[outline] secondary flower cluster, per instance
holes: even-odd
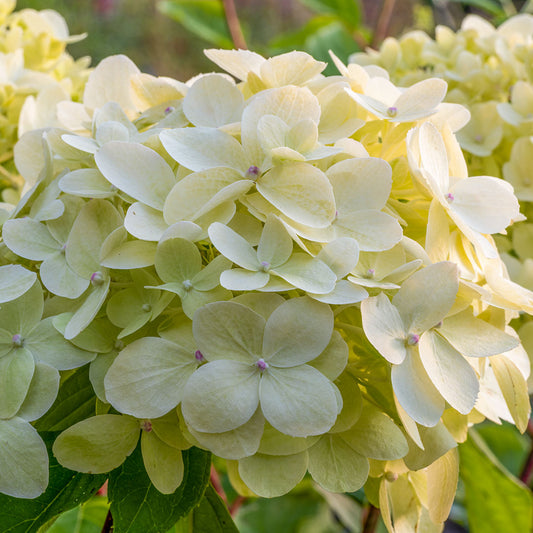
[[[81,40],[84,36],[70,36],[66,23],[62,16],[54,10],[46,9],[39,11],[32,9],[24,9],[13,13],[17,0],[0,0],[0,190],[0,221],[4,221],[7,215],[2,202],[15,203],[19,200],[21,189],[23,185],[13,163],[13,147],[20,136],[30,130],[46,126],[59,125],[55,115],[55,106],[59,101],[73,99],[80,100],[89,72],[88,68],[89,58],[83,58],[75,61],[65,50],[67,44]]]
[[[533,35],[533,16],[528,13],[514,16],[496,28],[478,16],[468,15],[456,33],[444,26],[437,27],[435,39],[420,31],[409,32],[398,40],[389,37],[377,51],[370,50],[364,54],[354,54],[350,60],[361,65],[379,65],[387,70],[392,81],[402,86],[409,86],[429,77],[437,77],[446,81],[450,86],[445,101],[463,104],[471,113],[471,121],[457,133],[457,138],[464,152],[470,175],[481,173],[503,178],[512,185],[527,221],[517,225],[505,236],[498,236],[496,242],[512,280],[533,291],[533,179],[530,172],[533,162],[533,52],[531,46]],[[516,328],[529,354],[533,358],[533,321],[524,317]],[[358,68],[354,65],[347,68]]]
[[[485,418],[513,421],[524,431],[529,413],[527,387],[529,360],[508,322],[521,311],[533,312],[533,294],[508,278],[491,236],[522,217],[511,186],[494,177],[470,177],[453,131],[467,123],[469,113],[459,105],[443,104],[446,82],[433,78],[402,91],[386,79],[380,69],[339,65],[340,76],[323,77],[324,64],[299,51],[267,59],[248,51],[207,50],[208,57],[229,74],[205,74],[184,83],[143,74],[124,55],[107,58],[91,73],[81,103],[59,102],[56,116],[69,118],[62,126],[26,133],[17,144],[16,162],[23,177],[35,183],[3,223],[0,276],[0,437],[9,444],[0,449],[0,491],[20,497],[35,497],[47,487],[46,449],[32,425],[55,401],[61,372],[90,364],[90,378],[98,403],[98,414],[75,423],[59,435],[52,450],[62,465],[83,472],[107,472],[119,466],[140,441],[145,467],[156,489],[171,494],[184,477],[181,452],[194,444],[227,460],[229,475],[237,490],[269,497],[287,493],[309,472],[315,481],[330,491],[355,491],[364,485],[371,501],[380,502],[390,525],[404,511],[414,530],[422,522],[438,528],[447,516],[456,489],[452,481],[442,494],[442,476],[457,478],[456,443],[465,439],[468,426]],[[388,503],[412,493],[408,511]]]

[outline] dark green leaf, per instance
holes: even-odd
[[[68,511],[60,516],[46,533],[101,533],[108,511],[109,506],[106,497],[98,496],[90,500],[84,504]]]
[[[359,0],[300,0],[300,2],[318,13],[333,15],[345,24],[351,31],[358,29],[361,23],[361,6]]]
[[[218,47],[225,48],[233,48],[233,43],[226,22],[224,9],[221,0],[166,0],[158,3],[158,9],[164,14],[177,21],[194,34],[211,43]]]
[[[461,470],[460,474],[465,486],[465,499],[470,533],[528,532],[532,530],[533,522],[533,496],[526,486],[514,477],[497,461],[484,442],[475,431],[471,430],[467,441],[459,446]]]
[[[172,495],[165,495],[159,492],[152,484],[145,470],[139,444],[137,448],[120,467],[111,472],[109,479],[108,497],[111,503],[111,509],[115,533],[163,533],[169,530],[181,517],[187,515],[202,498],[209,479],[211,459],[210,453],[194,448],[182,452],[184,463],[184,478],[182,483]]]
[[[93,475],[79,473],[66,469],[59,465],[53,456],[51,449],[57,433],[42,433],[41,435],[47,446],[50,459],[50,479],[48,488],[41,496],[35,499],[18,499],[0,494],[0,530],[4,533],[36,533],[42,525],[48,523],[60,514],[75,507],[88,499],[104,484],[107,474]]]
[[[198,507],[195,508],[192,513],[192,530],[195,533],[239,533],[237,528],[232,519],[225,504],[211,485],[208,485],[205,493]]]
[[[38,431],[61,431],[95,414],[96,397],[92,386],[89,380],[89,364],[78,369],[65,380],[61,385],[56,400],[48,412],[35,423],[35,426]]]
[[[460,3],[464,5],[475,7],[482,9],[491,14],[496,16],[500,16],[505,14],[505,12],[502,8],[499,2],[495,0],[449,0],[455,3]]]

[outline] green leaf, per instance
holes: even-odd
[[[95,415],[95,409],[96,399],[94,391],[89,379],[89,365],[86,365],[73,373],[61,384],[58,395],[56,400],[48,412],[35,423],[36,429],[40,431],[61,431],[86,418]]]
[[[238,530],[231,517],[223,501],[211,485],[208,485],[199,506],[194,509],[192,515],[192,530],[195,533],[238,533]]]
[[[498,533],[502,531],[531,531],[533,524],[533,496],[525,485],[511,475],[496,459],[476,432],[471,430],[467,441],[459,446],[461,470],[460,474],[465,486],[465,499],[468,518],[471,533]]]
[[[141,531],[145,533],[165,533],[170,528],[183,516],[189,513],[198,503],[202,498],[209,479],[210,467],[210,453],[194,448],[182,452],[184,463],[184,479],[182,483],[174,493],[169,495],[162,494],[153,486],[145,470],[139,445],[123,465],[110,473],[108,495],[110,501],[115,533],[120,533]]]
[[[92,475],[77,473],[60,466],[53,456],[51,448],[57,433],[45,432],[40,435],[46,443],[50,460],[50,475],[48,488],[41,496],[35,499],[19,499],[0,494],[0,517],[1,529],[3,533],[36,533],[45,524],[60,514],[88,500],[102,485],[106,479],[106,475]]]
[[[92,499],[83,505],[70,510],[60,516],[45,533],[101,533],[109,507],[106,497],[99,496]]]
[[[451,2],[460,3],[467,6],[476,7],[484,10],[492,15],[497,16],[502,16],[506,14],[504,10],[498,1],[494,0],[450,0]]]
[[[309,8],[321,14],[326,14],[333,15],[345,24],[350,29],[355,30],[361,25],[361,6],[359,0],[300,0],[302,4],[306,5]]]
[[[219,47],[231,49],[233,45],[229,31],[227,27],[222,2],[218,0],[170,0],[158,2],[158,9],[164,14],[177,21],[194,34]]]

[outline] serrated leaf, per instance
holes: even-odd
[[[51,451],[52,445],[57,433],[47,432],[41,435],[47,446],[50,462],[50,474],[48,487],[42,495],[35,499],[19,499],[0,494],[0,517],[1,529],[3,533],[37,533],[42,526],[60,514],[82,503],[90,498],[94,492],[100,488],[106,479],[106,475],[92,475],[77,473],[62,467],[55,459]]]
[[[89,417],[95,415],[95,411],[96,397],[92,386],[89,380],[89,365],[86,365],[72,374],[61,384],[58,395],[56,400],[48,412],[35,423],[36,429],[40,431],[61,431],[80,421]]]
[[[212,43],[221,48],[234,48],[225,20],[223,6],[221,2],[217,0],[172,0],[158,3],[158,9],[164,14],[177,21],[190,31],[203,39]]]
[[[238,533],[238,530],[231,517],[226,506],[220,497],[211,485],[208,485],[199,506],[194,509],[192,516],[192,530],[195,533]]]
[[[161,494],[150,481],[144,467],[140,446],[136,449],[122,465],[110,474],[108,496],[111,503],[111,508],[115,533],[130,533],[140,531],[144,533],[165,533],[183,516],[189,513],[198,503],[202,498],[209,479],[211,458],[210,453],[194,448],[183,452],[184,468],[184,478],[182,483],[174,493],[169,495]]]
[[[503,531],[531,531],[533,523],[533,497],[530,491],[507,471],[494,457],[488,449],[483,441],[475,432],[470,431],[468,440],[459,446],[461,470],[460,474],[465,487],[465,497],[469,526],[471,533],[499,533]]]

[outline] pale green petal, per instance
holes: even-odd
[[[52,293],[65,298],[74,299],[78,298],[89,286],[89,280],[82,277],[72,270],[68,264],[65,255],[63,251],[58,251],[46,258],[41,265],[39,272],[44,286]]]
[[[33,356],[29,350],[23,347],[15,348],[6,355],[0,359],[0,418],[7,419],[16,415],[26,396],[34,373],[35,363]]]
[[[109,299],[106,308],[107,315],[111,322],[118,327],[130,329],[132,323],[139,323],[139,328],[152,318],[152,304],[154,304],[154,297],[157,297],[155,292],[136,287],[132,287],[118,291]]]
[[[196,310],[210,303],[229,300],[232,298],[232,293],[228,290],[222,287],[217,287],[209,291],[200,291],[193,289],[186,293],[181,297],[182,301],[182,307],[185,314],[192,319]]]
[[[348,361],[349,351],[348,346],[338,331],[334,330],[331,338],[326,348],[319,356],[308,363],[322,373],[329,379],[333,381],[342,373]]]
[[[196,80],[194,84],[189,88],[183,102],[183,111],[188,120],[196,126],[218,127],[235,122],[240,122],[244,102],[244,98],[240,90],[224,76],[218,73],[205,75]]]
[[[59,372],[54,368],[46,364],[37,362],[35,365],[35,369],[28,393],[17,414],[18,417],[30,422],[38,419],[47,412],[54,402],[57,396],[59,388],[60,378]]]
[[[136,201],[129,207],[124,220],[124,226],[129,233],[139,239],[149,241],[158,241],[169,226],[164,220],[162,212]]]
[[[100,250],[104,241],[113,230],[122,225],[122,218],[117,210],[109,201],[100,199],[93,199],[83,207],[74,223],[66,245],[66,256],[69,266],[82,277],[89,279],[94,272],[100,270]]]
[[[227,289],[238,291],[251,291],[259,289],[263,287],[268,283],[270,276],[268,273],[261,271],[252,271],[238,268],[223,271],[220,277],[220,284]]]
[[[65,339],[62,334],[57,331],[53,324],[53,317],[49,317],[40,322],[25,339],[25,345],[31,352],[36,359],[45,363],[59,370],[68,370],[76,368],[85,364],[91,361],[95,358],[95,354],[81,349],[77,347]]]
[[[187,280],[191,281],[194,276],[201,270],[202,264],[201,254],[195,244],[185,239],[179,238],[171,238],[163,241],[158,244],[155,259],[155,264],[156,270],[160,278],[166,282],[175,282],[182,283]]]
[[[89,378],[98,399],[106,403],[109,403],[106,397],[105,392],[104,380],[108,370],[116,357],[118,356],[118,352],[114,350],[106,353],[101,353],[90,363],[89,372]]]
[[[308,450],[309,458],[309,472],[315,481],[323,488],[332,492],[353,492],[361,488],[367,480],[369,469],[369,463],[367,459],[354,451],[343,439],[335,435],[325,435],[312,447]]]
[[[116,342],[116,336],[119,330],[105,317],[94,319],[85,330],[69,341],[73,344],[89,352],[106,353],[112,350]],[[53,317],[53,324],[56,329],[64,335],[65,329],[72,315],[71,313],[64,313],[64,314]]]
[[[402,121],[412,121],[432,114],[445,97],[447,89],[447,84],[444,80],[436,78],[431,78],[416,83],[401,93],[394,104],[398,110],[398,114]],[[394,118],[390,120],[394,121]]]
[[[277,216],[269,215],[266,220],[257,250],[257,258],[262,264],[265,263],[274,268],[285,263],[291,255],[293,248],[293,242],[284,225]]]
[[[347,430],[354,425],[361,415],[363,404],[363,398],[356,379],[348,372],[344,372],[336,379],[335,383],[342,397],[342,409],[338,416],[334,425],[328,433],[339,433]]]
[[[337,278],[333,271],[324,263],[318,259],[303,253],[294,253],[290,259],[284,264],[272,269],[271,272],[282,278],[293,286],[312,293],[321,294],[329,294],[335,287]]]
[[[234,298],[233,301],[245,305],[260,315],[267,320],[275,309],[285,302],[285,299],[280,295],[276,293],[244,293]]]
[[[19,265],[5,265],[0,267],[0,303],[8,302],[17,298],[30,289],[34,284],[37,278],[36,274]]]
[[[266,323],[263,341],[263,355],[270,365],[278,367],[290,367],[303,364],[316,358],[328,346],[333,330],[333,313],[328,305],[317,302],[306,297],[289,299],[273,311]]]
[[[207,170],[190,174],[178,181],[168,195],[163,209],[165,219],[169,222],[181,220],[194,220],[222,203],[235,200],[240,197],[252,187],[254,181],[243,179],[241,173],[233,169],[225,167],[216,167]]]
[[[185,167],[193,171],[201,171],[216,167],[227,167],[239,171],[243,175],[249,167],[248,159],[240,143],[229,134],[215,128],[198,127],[194,128],[181,128],[163,131],[160,135],[161,142],[172,158]]]
[[[190,448],[191,444],[185,437],[180,426],[180,421],[178,418],[176,410],[172,410],[165,416],[155,419],[150,420],[152,428],[156,435],[169,446],[180,450],[184,450]]]
[[[261,357],[265,322],[264,318],[245,306],[234,302],[217,302],[206,305],[196,312],[193,323],[193,331],[198,347],[208,361],[227,359],[249,363],[253,363]]]
[[[245,484],[257,495],[263,497],[276,497],[287,493],[299,483],[303,478],[307,469],[308,463],[308,456],[307,452],[302,452],[297,454],[284,456],[277,456],[257,454],[253,456],[242,459],[239,462],[238,471]]]
[[[62,466],[76,471],[95,474],[108,472],[121,465],[124,461],[134,450],[137,445],[140,427],[138,421],[130,417],[109,414],[90,417],[70,427],[58,436],[53,446],[53,453]]]
[[[28,218],[16,219],[6,221],[2,227],[2,236],[5,243],[10,250],[16,254],[27,259],[40,261],[55,253],[61,249],[61,244],[54,239],[44,224]]]
[[[362,301],[368,297],[368,292],[347,280],[341,280],[336,283],[334,290],[326,294],[317,294],[308,292],[307,294],[314,299],[321,302],[333,305],[344,305],[357,303]]]
[[[434,426],[439,420],[444,410],[445,402],[441,395],[432,383],[423,367],[418,354],[408,351],[407,356],[401,364],[392,366],[391,375],[392,386],[399,402],[408,415],[421,425],[429,427]]]
[[[205,231],[196,223],[189,221],[178,221],[167,227],[158,240],[163,241],[172,238],[182,238],[195,243],[205,237]]]
[[[183,397],[185,384],[197,367],[197,362],[194,357],[194,353],[190,353],[172,342],[156,337],[145,337],[135,341],[124,348],[113,362],[104,380],[106,398],[118,411],[140,418],[157,418],[164,415],[179,404]]]
[[[46,445],[33,427],[26,420],[16,417],[9,420],[0,420],[0,437],[2,444],[0,451],[0,470],[2,474],[0,478],[0,492],[18,498],[36,498],[44,492],[48,484],[49,475],[48,470],[48,456]]]
[[[166,444],[156,436],[153,431],[143,431],[141,435],[141,448],[144,466],[151,482],[158,491],[164,494],[173,494],[183,480],[184,468],[181,451]]]
[[[451,406],[462,414],[468,414],[474,406],[479,390],[479,384],[476,374],[473,369],[463,356],[436,332],[428,331],[421,336],[419,346],[420,359],[429,377],[442,396]]]
[[[411,470],[420,470],[432,464],[450,450],[457,447],[457,444],[450,433],[442,422],[438,422],[434,427],[419,427],[420,434],[423,444],[423,449],[409,441],[409,453],[404,457],[404,461],[407,467]]]
[[[301,437],[293,437],[280,432],[266,422],[260,445],[258,450],[260,454],[281,456],[292,455],[305,451],[321,438],[319,436]]]
[[[44,305],[43,292],[40,284],[37,280],[32,286],[16,299],[3,304],[0,309],[0,323],[2,328],[13,334],[20,334],[23,338],[40,322],[43,312]]]
[[[100,258],[100,264],[108,268],[125,270],[141,268],[153,265],[155,260],[157,244],[153,242],[138,240],[126,241],[126,231],[122,226],[110,234],[103,244],[101,249]]]
[[[63,134],[61,138],[63,142],[79,151],[86,152],[92,154],[96,153],[99,147],[98,143],[92,138],[84,137],[79,135]]]
[[[335,221],[334,226],[339,237],[351,237],[357,241],[361,251],[380,251],[389,250],[401,240],[402,236],[402,230],[400,225],[396,219],[389,215],[380,211],[374,210],[361,210],[345,214],[340,212],[338,217]]]
[[[89,293],[79,308],[75,312],[66,327],[64,335],[66,339],[70,340],[79,335],[93,320],[105,301],[110,285],[110,278],[106,275],[102,284],[89,288]]]
[[[297,222],[315,228],[324,228],[330,225],[335,217],[335,200],[331,184],[323,172],[307,163],[295,162],[276,166],[256,181],[257,191],[273,205],[288,217]],[[305,196],[300,192],[305,189]]]
[[[166,197],[176,182],[173,171],[163,158],[155,151],[140,144],[115,141],[108,143],[99,150],[95,156],[95,160],[99,170],[110,183],[133,198],[155,209],[162,210]]]
[[[361,307],[362,323],[365,334],[372,344],[384,358],[391,363],[398,364],[404,361],[407,354],[406,343],[407,336],[404,324],[398,310],[389,300],[382,291],[377,297],[372,297],[365,300],[361,303]]]
[[[357,241],[354,239],[343,237],[345,238],[339,238],[325,245],[315,257],[323,262],[334,272],[338,279],[342,279],[356,267],[359,259],[359,247]]]
[[[260,270],[261,266],[256,253],[252,246],[246,240],[233,230],[221,223],[215,222],[209,226],[208,233],[212,243],[218,250],[222,254],[233,262],[246,269],[251,270]]]
[[[231,74],[241,81],[246,81],[249,71],[258,71],[260,65],[266,61],[262,56],[254,52],[247,50],[234,50],[208,49],[203,51],[207,57],[222,69]]]
[[[259,403],[259,385],[260,375],[256,366],[238,361],[224,360],[219,360],[202,365],[189,379],[186,386],[182,403],[182,411],[186,423],[196,430],[208,433],[220,433],[236,429],[248,421],[256,411]]]
[[[444,261],[424,268],[416,272],[402,283],[401,288],[393,299],[393,304],[398,310],[408,331],[418,334],[438,324],[446,315],[454,303],[458,290],[458,269],[455,263]]]
[[[225,270],[231,268],[232,264],[228,259],[221,255],[216,257],[204,268],[192,278],[192,282],[195,289],[201,291],[205,291],[212,290],[220,284],[220,275]]]
[[[264,418],[259,408],[254,415],[243,425],[231,431],[219,433],[210,433],[198,432],[191,428],[188,429],[200,445],[204,446],[216,455],[223,458],[232,460],[239,459],[250,456],[256,453],[259,447],[265,423]]]
[[[407,441],[402,432],[387,415],[368,403],[365,403],[360,417],[353,427],[339,435],[347,443],[355,450],[365,457],[380,460],[392,460],[399,459],[405,456],[409,450]]]
[[[116,193],[116,187],[106,180],[99,170],[91,168],[86,168],[73,171],[67,174],[60,179],[59,184],[60,189],[64,192],[73,195],[88,198],[112,198]]]
[[[261,408],[266,419],[273,427],[290,436],[303,437],[324,433],[332,427],[337,417],[338,408],[335,390],[331,382],[317,370],[307,365],[302,365],[294,368],[279,368],[269,367],[262,375],[260,387],[260,394]]]
[[[330,167],[326,173],[333,187],[338,211],[343,214],[353,211],[374,209],[381,210],[387,202],[392,187],[392,171],[390,165],[381,158],[353,158],[344,160]]]
[[[257,129],[258,139],[262,149],[267,155],[272,149],[286,146],[286,136],[289,130],[289,126],[279,117],[274,115],[263,115],[260,119],[257,125]]]

